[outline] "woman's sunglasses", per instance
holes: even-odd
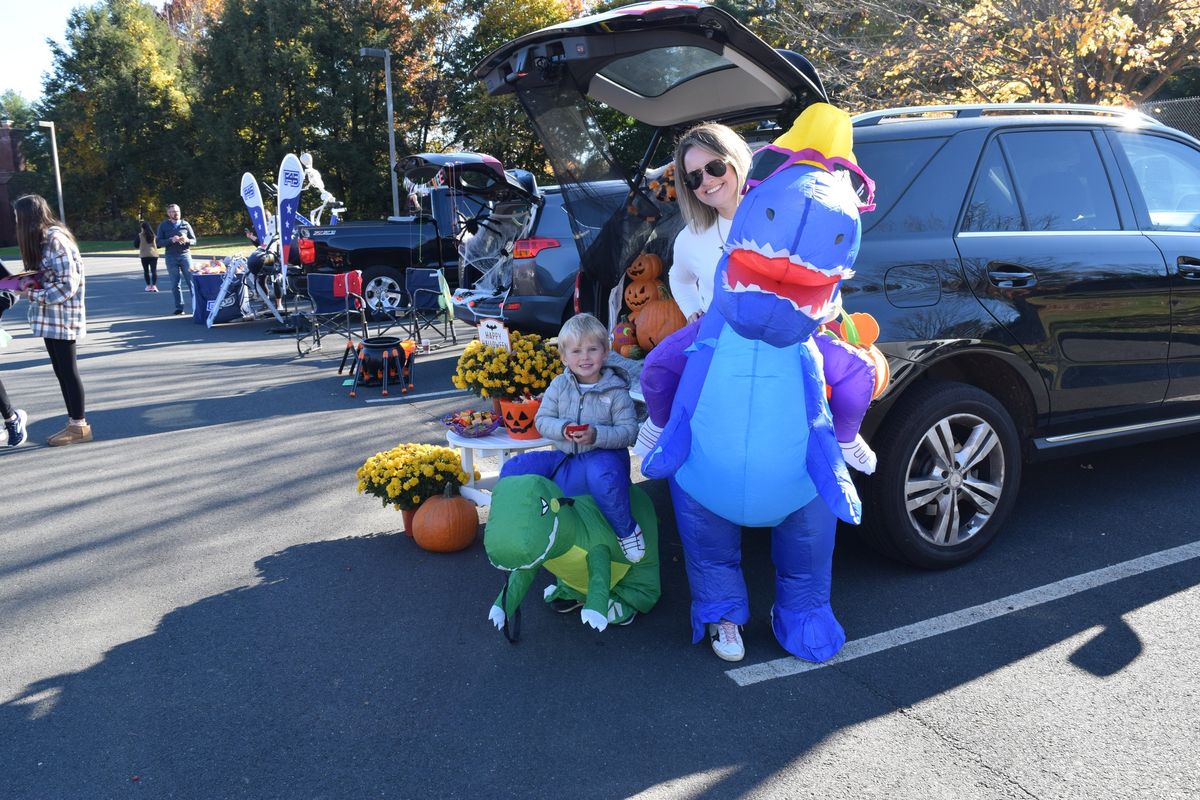
[[[701,168],[687,172],[684,176],[684,182],[687,188],[694,191],[700,187],[703,182],[703,172],[715,178],[721,178],[727,173],[727,162],[721,159],[714,159],[706,164]]]

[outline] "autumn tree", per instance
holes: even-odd
[[[981,0],[974,2],[941,1],[892,3],[874,0],[779,0],[772,18],[782,44],[806,53],[815,60],[828,85],[846,105],[862,107],[948,102],[1039,101],[1130,104],[1151,96],[1173,77],[1195,64],[1195,50],[1200,41],[1200,4],[1195,0],[1141,0],[1135,3],[1106,0]]]

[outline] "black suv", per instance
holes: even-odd
[[[874,543],[914,563],[932,567],[957,563],[977,554],[993,538],[1016,497],[1022,461],[1194,430],[1200,421],[1200,142],[1138,114],[1109,108],[1028,104],[887,110],[855,117],[855,154],[877,183],[878,209],[863,218],[864,236],[854,279],[844,285],[846,307],[877,316],[893,372],[892,389],[872,408],[864,432],[881,457],[878,472],[864,481],[867,530]]]
[[[862,432],[880,456],[876,474],[862,480],[865,536],[880,549],[921,567],[945,567],[973,558],[995,537],[1015,499],[1023,460],[1200,429],[1200,142],[1139,114],[1104,107],[1011,105],[892,110],[855,118],[855,156],[877,185],[877,211],[865,214],[855,277],[842,285],[846,310],[875,315],[892,372],[891,386],[870,410]],[[599,146],[590,104],[599,101],[656,129],[644,160],[630,180],[632,197],[647,166],[665,162],[674,136],[698,118],[722,121],[750,136],[763,123],[785,129],[803,106],[826,97],[820,78],[800,55],[772,50],[726,13],[705,5],[644,3],[536,31],[504,45],[475,70],[492,94],[518,93],[553,161],[560,182],[613,175],[616,167]],[[679,214],[661,206],[654,215],[631,215],[619,207],[598,235],[581,238],[581,305],[611,319],[610,289],[639,250],[655,250],[668,262]]]

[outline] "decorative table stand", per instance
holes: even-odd
[[[500,427],[488,435],[481,437],[468,437],[462,436],[453,431],[447,431],[446,436],[449,445],[461,449],[463,469],[468,476],[468,482],[460,490],[461,495],[482,506],[490,505],[490,490],[498,479],[499,472],[512,454],[552,445],[551,441],[545,438],[527,439],[520,440],[512,438],[504,428]],[[484,454],[499,453],[499,466],[497,472],[483,475],[477,482],[474,478],[474,461],[477,452]]]

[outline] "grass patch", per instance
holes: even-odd
[[[240,236],[216,236],[202,238],[192,249],[193,257],[205,256],[248,255],[254,248],[245,237]],[[130,246],[133,238],[123,241],[82,241],[78,243],[82,254],[100,254],[137,256],[138,250]],[[0,248],[0,259],[19,262],[20,258],[18,247]]]

